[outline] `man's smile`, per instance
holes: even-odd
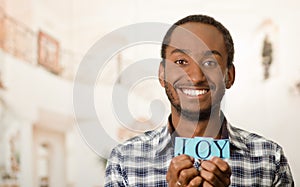
[[[205,94],[210,90],[208,89],[192,89],[184,88],[180,90],[185,94],[189,96],[194,96],[192,97],[200,96]]]
[[[210,95],[210,91],[214,88],[207,85],[197,86],[178,85],[177,86],[176,84],[175,89],[176,89],[178,94],[187,96],[187,98],[199,98],[197,99],[203,98],[201,99],[208,98],[205,96]]]

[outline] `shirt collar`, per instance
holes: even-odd
[[[232,126],[231,125],[231,124],[227,122],[227,125],[226,125],[228,132],[230,143],[233,146],[238,149],[240,149],[246,152],[250,151],[249,150],[246,144],[246,141],[244,137],[245,137],[240,130]]]
[[[157,145],[158,145],[157,149],[156,156],[160,156],[167,152],[168,149],[173,149],[174,147],[172,143],[172,139],[171,134],[169,131],[169,125],[165,126],[164,126],[161,131],[160,135],[158,139]]]
[[[222,126],[220,132],[221,130],[221,139],[228,139],[229,135],[228,136],[227,123],[228,123],[222,111],[220,115],[221,121],[223,121]],[[173,137],[174,138],[179,136],[176,132],[171,119],[172,119],[170,114],[168,120],[168,130],[170,135],[171,133],[171,137]]]
[[[232,148],[240,149],[247,152],[249,151],[247,147],[245,139],[242,137],[244,137],[238,129],[232,126],[231,125],[227,120],[223,113],[221,113],[224,121],[222,126],[221,133],[221,139],[229,139]],[[157,154],[158,153],[162,154],[160,152],[165,151],[169,148],[174,148],[175,138],[179,136],[176,132],[171,120],[171,115],[169,115],[168,121],[168,125],[162,128],[161,135],[159,139],[158,145],[159,145]]]

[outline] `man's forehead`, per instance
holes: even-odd
[[[177,42],[170,42],[166,49],[168,53],[172,54],[177,53],[181,53],[189,55],[199,53],[203,53],[211,50],[204,42],[198,43],[189,42],[183,41],[179,41]]]
[[[204,42],[201,36],[200,36],[193,32],[183,27],[177,27],[172,33],[170,38],[170,42],[169,45],[178,48],[183,48],[186,46],[196,46],[200,47],[206,44]]]
[[[175,28],[170,37],[170,41],[167,49],[170,53],[170,49],[174,48],[179,49],[186,52],[187,53],[203,53],[207,51],[219,51],[220,53],[224,52],[225,46],[223,36],[218,29],[213,26],[207,24],[197,23],[187,23],[189,24],[184,24]]]
[[[208,52],[206,51],[211,51],[211,50],[206,44],[204,41],[200,40],[197,38],[193,40],[188,40],[184,38],[181,38],[177,40],[171,40],[166,49],[166,52],[171,55],[174,54],[179,53],[189,55],[205,55],[203,54]]]

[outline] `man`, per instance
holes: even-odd
[[[215,186],[293,186],[294,182],[286,159],[280,146],[262,137],[231,126],[224,116],[220,108],[220,104],[226,90],[233,85],[235,78],[235,69],[233,63],[234,48],[232,39],[229,32],[222,24],[210,17],[202,15],[192,15],[178,21],[168,31],[164,39],[161,52],[162,60],[159,70],[159,81],[164,88],[171,104],[171,112],[168,125],[132,139],[113,149],[106,170],[106,186]],[[200,170],[195,165],[196,160],[190,156],[184,154],[174,157],[174,137],[210,137],[216,139],[230,139],[230,157],[228,161],[215,157],[209,160],[201,161]]]

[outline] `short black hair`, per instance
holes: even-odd
[[[222,24],[211,17],[206,15],[191,15],[181,19],[172,25],[164,37],[161,49],[161,56],[163,65],[165,65],[166,51],[166,49],[170,42],[171,36],[176,27],[189,22],[193,22],[207,24],[211,25],[217,28],[223,35],[224,40],[227,54],[228,56],[227,61],[227,65],[229,68],[232,64],[233,66],[234,50],[234,44],[231,36],[230,33]]]

